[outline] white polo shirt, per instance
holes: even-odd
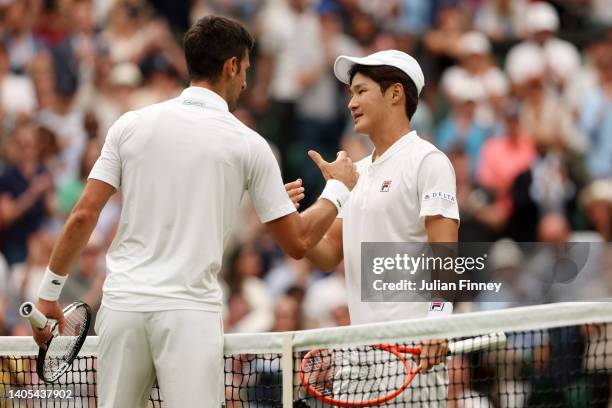
[[[102,152],[89,177],[103,181],[122,191],[123,205],[118,232],[107,254],[107,276],[104,286],[103,305],[111,309],[131,311],[150,311],[176,309],[222,311],[222,293],[217,277],[221,265],[224,246],[233,222],[237,219],[243,193],[248,191],[260,219],[264,223],[287,215],[295,209],[284,188],[278,165],[266,140],[244,125],[228,111],[228,105],[218,94],[204,88],[190,87],[177,98],[124,114],[109,130]]]
[[[456,198],[456,183],[454,170],[448,158],[432,144],[420,138],[414,130],[398,140],[373,163],[371,155],[356,163],[360,177],[341,213],[343,220],[343,249],[349,310],[352,324],[358,324],[423,317],[427,315],[427,302],[361,302],[361,242],[428,242],[424,218],[436,215],[459,220],[459,213]]]

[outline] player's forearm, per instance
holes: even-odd
[[[326,272],[333,272],[342,260],[342,252],[337,249],[327,237],[323,237],[313,248],[306,252],[306,258],[316,266],[320,270]]]
[[[300,214],[301,225],[300,228],[301,232],[300,234],[304,255],[319,243],[336,218],[337,214],[337,209],[328,199],[320,199],[305,211]]]
[[[91,211],[77,209],[72,212],[67,221],[53,250],[49,264],[49,269],[58,275],[64,276],[68,273],[70,265],[74,262],[87,243],[97,223],[99,214]]]

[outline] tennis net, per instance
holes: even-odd
[[[328,399],[345,401],[348,407],[387,397],[405,383],[406,375],[404,363],[380,344],[414,346],[424,340],[445,338],[454,341],[492,333],[505,332],[506,343],[495,347],[451,356],[432,372],[417,374],[407,388],[381,406],[392,407],[567,407],[609,407],[612,369],[612,303],[573,303],[523,307],[489,312],[468,313],[438,318],[283,333],[229,334],[225,336],[225,399],[227,408],[242,407],[320,407],[335,406]],[[71,370],[52,386],[39,383],[35,368],[36,347],[31,338],[0,337],[0,407],[96,407],[96,337],[89,338]],[[154,386],[149,407],[163,407],[163,391]],[[415,367],[407,356],[408,367]]]

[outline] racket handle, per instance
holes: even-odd
[[[504,332],[499,332],[467,339],[449,344],[447,355],[467,353],[478,350],[494,348],[506,344],[506,336]]]
[[[25,302],[20,306],[19,311],[20,315],[25,318],[29,320],[34,326],[40,329],[44,328],[47,323],[47,317],[41,312],[40,312],[32,302]]]

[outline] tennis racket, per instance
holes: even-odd
[[[77,356],[86,338],[89,328],[92,314],[91,309],[88,305],[82,302],[75,302],[63,309],[65,321],[64,331],[60,332],[56,321],[51,321],[30,302],[21,304],[20,315],[29,320],[35,327],[43,329],[49,321],[52,335],[51,339],[46,343],[47,349],[39,348],[36,367],[40,379],[47,383],[54,383],[71,367],[74,360]]]
[[[392,400],[402,393],[409,386],[420,370],[412,358],[420,355],[421,351],[420,347],[410,347],[392,344],[378,344],[374,345],[343,350],[315,349],[305,354],[301,361],[299,376],[306,391],[318,400],[330,405],[344,407],[363,407],[380,405]],[[506,343],[506,336],[503,332],[486,335],[449,343],[447,355],[460,354],[483,349],[493,349]]]

